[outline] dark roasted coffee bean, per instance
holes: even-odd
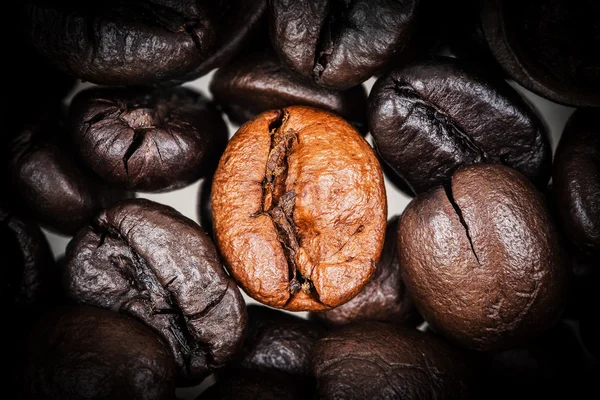
[[[370,130],[381,156],[407,183],[417,195],[438,185],[448,183],[453,172],[462,165],[477,163],[501,163],[517,169],[540,187],[545,187],[551,174],[551,150],[545,127],[522,97],[506,83],[485,76],[479,71],[457,59],[439,57],[426,61],[422,61],[391,72],[377,81],[369,97],[369,118]]]
[[[16,201],[20,202],[34,218],[46,227],[64,234],[71,235],[84,226],[102,209],[125,197],[126,193],[121,190],[109,188],[78,165],[74,159],[68,134],[58,110],[46,110],[39,113],[33,113],[13,138],[10,148],[10,170]]]
[[[336,399],[404,399],[408,400],[437,399],[461,400],[475,398],[476,382],[471,360],[465,355],[431,334],[412,329],[376,322],[362,322],[348,325],[333,331],[318,341],[313,354],[313,368],[317,381],[317,390],[321,400]]]
[[[200,395],[196,400],[253,400],[257,399],[264,400],[304,400],[313,398],[314,393],[310,393],[310,388],[303,387],[301,382],[296,381],[294,377],[287,375],[250,369],[232,369],[226,371],[225,375],[220,377],[217,383],[209,388]]]
[[[489,1],[476,1],[474,5],[474,18],[466,24],[473,29],[460,40],[474,43],[471,47],[484,57],[491,54],[491,58],[516,82],[543,97],[556,102],[576,106],[600,106],[600,58],[597,50],[600,46],[600,3],[594,0],[571,1],[567,0],[535,0],[526,2],[514,0],[491,0]],[[465,26],[461,21],[457,21],[457,26]]]
[[[48,306],[48,301],[56,291],[56,285],[58,281],[53,258],[49,245],[43,233],[34,222],[0,205],[0,247],[2,251],[4,263],[3,268],[4,272],[0,289],[0,298],[8,307],[10,311],[25,312]]]
[[[556,151],[553,169],[553,179],[556,208],[562,226],[569,240],[583,251],[589,254],[600,254],[600,120],[600,111],[582,109],[575,112],[568,121]]]
[[[312,375],[310,362],[313,348],[317,340],[325,333],[325,329],[320,323],[300,318],[288,313],[257,305],[251,305],[247,307],[248,315],[248,331],[238,364],[244,368],[256,370],[284,372],[292,375],[308,377]]]
[[[375,74],[379,73],[399,58],[410,48],[416,27],[417,13],[419,4],[418,0],[395,1],[377,0],[300,0],[270,0],[268,13],[272,43],[283,64],[298,75],[321,86],[338,90],[351,88],[365,81]]]
[[[240,125],[252,119],[264,111],[296,105],[312,106],[336,113],[355,125],[360,130],[366,132],[366,91],[362,85],[343,91],[337,91],[318,87],[298,80],[282,66],[272,50],[268,48],[255,51],[250,54],[243,54],[216,72],[210,85],[210,89],[215,99],[222,107],[230,119]]]
[[[27,338],[27,348],[25,360],[25,399],[63,400],[68,399],[154,400],[175,399],[174,363],[168,348],[160,338],[147,327],[129,317],[98,308],[73,306],[55,309],[43,315],[33,326]]]
[[[387,208],[384,183],[380,166],[371,147],[350,124],[334,114],[308,107],[294,106],[261,114],[238,130],[229,143],[221,159],[213,181],[211,202],[216,239],[230,273],[247,293],[258,301],[273,307],[296,311],[317,311],[337,306],[353,298],[365,285],[374,271],[383,246]]]
[[[489,390],[492,399],[528,399],[544,397],[551,398],[557,393],[570,393],[577,385],[584,368],[584,354],[573,328],[565,323],[561,323],[525,345],[496,353],[486,354],[483,365],[485,387]]]
[[[501,350],[525,343],[550,327],[557,321],[565,305],[568,285],[568,263],[558,233],[542,196],[521,173],[504,166],[489,164],[480,164],[461,168],[454,174],[449,187],[436,189],[416,197],[403,212],[399,225],[398,248],[403,278],[411,296],[422,315],[435,331],[466,347],[477,350]]]
[[[172,89],[144,89],[92,88],[79,93],[71,104],[69,115],[75,148],[82,161],[106,181],[126,189],[152,192],[173,190],[189,184],[214,170],[227,138],[227,128],[218,110],[202,95],[186,88],[179,87]]]
[[[213,371],[222,367],[242,345],[247,319],[244,302],[238,289],[225,273],[212,242],[199,226],[173,209],[144,199],[133,199],[122,202],[103,212],[92,222],[90,227],[79,232],[67,247],[64,278],[69,296],[78,303],[103,307],[137,317],[158,332],[169,346],[176,360],[178,385],[196,384]]]
[[[330,324],[339,325],[359,320],[374,320],[401,323],[416,324],[422,321],[408,293],[401,276],[401,268],[399,262],[397,248],[397,231],[399,218],[397,215],[388,221],[383,249],[375,272],[365,287],[358,295],[348,302],[328,311],[312,313],[312,316],[325,321]]]

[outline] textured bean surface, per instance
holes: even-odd
[[[600,4],[594,0],[586,0],[574,2],[566,0],[537,0],[525,2],[514,0],[494,0],[482,2],[481,12],[479,22],[483,40],[498,63],[509,73],[510,77],[525,87],[544,97],[557,102],[575,106],[600,106],[600,59],[596,50],[600,47]]]
[[[18,133],[12,139],[10,150],[11,156],[9,168],[11,172],[13,193],[17,197],[16,201],[24,203],[30,214],[44,226],[62,233],[71,235],[84,226],[102,209],[125,197],[124,191],[108,187],[78,164],[74,157],[67,130],[61,117],[57,116],[58,110],[31,114]]]
[[[152,400],[175,399],[174,364],[168,348],[151,330],[135,320],[120,314],[93,307],[72,307],[57,308],[45,314],[34,324],[28,337],[25,366],[25,399],[65,400],[76,399]]]
[[[216,72],[210,85],[210,89],[215,99],[223,108],[231,120],[241,125],[264,111],[295,105],[302,105],[311,106],[334,112],[351,122],[361,131],[366,131],[366,92],[362,84],[347,90],[339,91],[322,88],[299,80],[291,73],[281,65],[274,52],[270,49],[261,49],[248,54],[243,54]]]
[[[216,50],[219,16],[214,4],[207,1],[177,0],[126,1],[120,0],[94,1],[78,5],[61,0],[49,1],[35,1],[27,7],[27,29],[37,50],[61,70],[78,78],[98,84],[127,85],[151,84],[177,78],[189,72]]]
[[[478,163],[501,163],[517,169],[540,187],[545,187],[551,174],[551,148],[544,125],[531,108],[518,93],[501,80],[489,77],[463,61],[444,57],[439,57],[415,63],[393,71],[378,80],[371,91],[369,98],[369,118],[370,130],[380,155],[407,183],[415,193],[422,193],[438,185],[448,183],[453,172],[462,165]]]
[[[320,310],[340,305],[355,296],[367,282],[374,271],[383,245],[387,210],[385,187],[380,166],[370,146],[348,123],[333,114],[306,107],[290,107],[264,113],[242,127],[230,141],[214,177],[211,200],[215,233],[220,250],[232,275],[244,290],[255,299],[270,306],[292,310]]]
[[[563,228],[569,239],[578,247],[585,252],[592,254],[600,253],[600,112],[591,110],[578,110],[571,117],[566,126],[556,151],[553,169],[553,179],[556,207]]]
[[[247,317],[244,302],[236,286],[225,273],[212,242],[200,227],[171,208],[143,199],[134,199],[125,201],[101,213],[92,223],[90,228],[80,231],[67,247],[64,276],[68,294],[78,303],[102,307],[134,316],[158,332],[171,349],[176,362],[178,385],[195,384],[226,363],[242,346]]]
[[[167,191],[186,186],[212,171],[227,139],[227,128],[218,110],[202,95],[189,89],[180,87],[172,89],[152,89],[92,88],[79,93],[70,106],[69,115],[75,148],[81,160],[106,181],[127,189],[143,191]]]
[[[196,400],[300,400],[313,398],[312,393],[308,393],[290,376],[279,374],[269,373],[262,371],[250,369],[234,369],[227,371],[226,375],[221,377],[218,382],[200,395]]]
[[[272,42],[283,64],[298,75],[311,80],[320,86],[336,89],[346,89],[361,83],[382,70],[409,48],[416,25],[416,17],[419,0],[392,1],[380,0],[270,0],[268,13]]]
[[[471,361],[463,354],[429,333],[377,322],[364,322],[348,325],[332,332],[318,341],[314,351],[313,368],[317,381],[317,390],[321,400],[333,399],[401,399],[430,400],[451,399],[456,400],[478,398],[474,395],[476,386]]]
[[[401,323],[416,323],[422,321],[412,301],[409,296],[401,276],[401,268],[399,263],[397,247],[397,231],[399,218],[397,215],[388,221],[383,250],[375,272],[363,290],[355,297],[347,303],[327,311],[314,313],[311,315],[330,324],[339,325],[358,320],[374,320]]]
[[[522,344],[552,326],[561,314],[566,300],[568,277],[568,265],[556,228],[542,196],[521,174],[507,167],[481,164],[462,168],[454,174],[449,187],[436,189],[416,197],[406,208],[400,220],[398,238],[398,248],[404,281],[418,309],[433,329],[466,347],[477,350],[499,350]]]
[[[240,364],[243,368],[283,372],[295,375],[308,377],[312,375],[310,363],[312,350],[316,342],[325,332],[325,328],[315,321],[311,321],[280,311],[274,310],[263,306],[251,305],[247,307],[248,315],[248,334],[241,355]]]

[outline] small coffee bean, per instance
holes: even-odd
[[[25,398],[54,400],[73,399],[163,400],[175,399],[174,363],[168,348],[152,330],[131,318],[124,315],[93,307],[70,306],[54,309],[44,314],[33,326],[28,336],[25,361]]]
[[[472,362],[467,356],[430,333],[377,322],[364,322],[347,325],[331,332],[317,342],[313,357],[313,368],[317,381],[317,391],[321,400],[336,399],[358,400],[367,399],[447,399],[458,400],[479,398],[474,395],[477,385]]]
[[[385,162],[418,194],[448,182],[453,172],[461,166],[476,163],[501,163],[516,169],[525,175],[540,187],[545,187],[551,174],[551,148],[544,125],[525,101],[515,90],[499,79],[493,79],[460,60],[444,57],[439,57],[421,61],[393,71],[379,79],[374,86],[369,97],[369,118],[370,130],[378,150]]]
[[[131,315],[141,320],[161,336],[172,352],[176,362],[178,385],[192,385],[198,383],[212,372],[222,367],[242,347],[247,317],[243,299],[237,287],[226,275],[212,242],[199,226],[169,207],[143,199],[130,199],[122,202],[104,211],[92,222],[90,227],[79,232],[67,247],[65,263],[64,278],[68,295],[77,303],[101,307]]]
[[[180,87],[171,89],[92,88],[79,93],[72,102],[69,112],[73,140],[80,159],[105,181],[128,190],[155,192],[173,190],[188,185],[213,171],[227,139],[227,128],[218,110],[204,96],[187,88]]]
[[[559,235],[542,196],[523,175],[508,167],[492,164],[479,164],[461,168],[454,174],[448,188],[441,187],[416,197],[403,212],[399,225],[398,248],[403,279],[416,306],[433,330],[468,348],[481,351],[507,349],[527,342],[555,324],[564,308],[568,289],[568,263]]]
[[[221,159],[213,181],[211,202],[216,239],[229,271],[243,289],[256,300],[270,306],[295,311],[322,310],[340,305],[354,297],[364,286],[374,271],[383,245],[387,210],[386,196],[381,169],[372,149],[353,127],[338,116],[312,108],[296,106],[263,113],[242,127],[230,141]]]

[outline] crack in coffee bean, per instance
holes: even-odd
[[[269,216],[275,226],[288,266],[291,277],[289,289],[292,296],[301,290],[308,294],[313,287],[309,278],[302,276],[296,265],[297,252],[300,247],[299,239],[296,234],[293,213],[296,196],[295,190],[286,191],[286,181],[288,169],[287,161],[297,143],[297,135],[293,132],[283,128],[288,117],[287,112],[281,110],[279,118],[270,124],[271,144],[266,166],[265,176],[263,182],[262,212]]]
[[[449,202],[452,206],[455,212],[458,217],[460,222],[464,229],[471,248],[471,250],[476,259],[477,263],[480,264],[479,258],[475,250],[473,242],[470,233],[468,225],[465,220],[462,211],[459,206],[456,202],[453,195],[452,190],[451,184],[443,186],[445,191],[446,196]]]
[[[328,3],[328,7],[327,14],[324,20],[323,26],[321,28],[320,38],[317,44],[316,48],[314,65],[312,73],[314,79],[318,82],[327,67],[329,63],[329,58],[333,52],[338,38],[344,27],[343,21],[344,17],[344,13],[348,11],[350,4],[350,0],[333,0]]]

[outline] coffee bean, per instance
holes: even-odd
[[[242,346],[247,317],[243,300],[236,286],[225,274],[213,244],[199,226],[169,207],[143,199],[130,199],[102,212],[87,229],[80,231],[67,247],[64,275],[68,294],[76,302],[110,309],[134,316],[155,330],[169,346],[176,360],[178,385],[190,385],[198,383],[212,372],[222,367]]]
[[[523,2],[512,0],[493,0],[477,2],[472,34],[484,54],[491,54],[493,58],[514,81],[539,95],[555,102],[575,106],[600,106],[600,59],[595,51],[600,45],[600,5],[594,0],[573,2],[568,0],[538,0]]]
[[[527,342],[553,325],[558,320],[566,301],[568,278],[568,264],[559,236],[542,195],[517,171],[501,165],[481,164],[461,168],[453,176],[448,188],[441,187],[416,197],[403,212],[399,225],[398,248],[403,278],[411,296],[422,315],[435,331],[468,348],[476,350],[501,350]]]
[[[337,306],[351,299],[363,288],[374,271],[383,245],[387,207],[381,168],[370,146],[348,123],[333,114],[311,108],[297,106],[264,113],[242,127],[230,141],[221,159],[213,181],[211,201],[216,239],[231,274],[245,291],[256,300],[273,307],[296,311],[321,310]]]
[[[399,217],[395,216],[388,221],[383,249],[375,272],[365,287],[358,295],[348,302],[328,311],[312,313],[315,318],[321,319],[332,325],[340,325],[359,320],[373,320],[412,324],[416,324],[423,321],[409,296],[401,276],[401,269],[398,258],[397,243],[397,230]]]
[[[162,340],[147,327],[129,317],[98,308],[72,306],[55,309],[46,313],[34,324],[28,337],[25,364],[25,398],[54,400],[73,399],[175,399],[174,366],[170,352]]]
[[[317,2],[309,0],[294,1],[286,0],[274,0],[269,2],[268,13],[272,43],[283,64],[297,75],[324,87],[337,90],[348,89],[361,83],[388,67],[395,60],[403,57],[405,51],[410,48],[416,26],[416,19],[419,1],[415,0],[392,2],[381,0],[355,0],[351,1],[323,0]]]
[[[308,392],[307,388],[303,387],[289,375],[279,374],[251,369],[233,369],[227,371],[226,375],[221,377],[217,383],[209,388],[200,395],[196,400],[253,400],[257,399],[266,400],[301,400],[314,398]]]
[[[366,133],[366,91],[362,85],[356,86],[347,90],[341,91],[332,90],[314,86],[297,79],[281,65],[275,54],[270,48],[256,50],[249,54],[243,54],[216,72],[210,85],[210,89],[215,99],[222,107],[230,119],[240,125],[254,118],[264,111],[296,105],[304,105],[319,108],[336,113],[355,125],[360,130]]]
[[[333,331],[317,342],[313,358],[313,369],[315,373],[319,398],[324,400],[331,399],[451,399],[455,400],[475,398],[476,381],[471,360],[465,355],[431,334],[412,329],[376,322],[364,322],[348,325]]]
[[[316,342],[325,332],[325,328],[315,321],[311,321],[280,311],[257,305],[249,305],[247,309],[248,315],[248,331],[246,340],[241,353],[241,358],[238,364],[244,368],[256,370],[282,372],[298,376],[308,377],[312,375],[310,362],[313,348]]]
[[[189,89],[180,87],[172,89],[144,89],[92,88],[79,93],[73,101],[69,111],[73,140],[79,156],[91,169],[106,181],[125,189],[152,192],[173,190],[188,185],[213,171],[227,139],[227,128],[218,110],[204,96]]]
[[[562,227],[570,241],[583,251],[589,254],[600,254],[600,126],[597,119],[600,115],[600,112],[582,109],[575,112],[568,121],[556,150],[553,172],[553,177],[556,208]]]
[[[63,119],[58,110],[49,109],[38,113],[32,113],[14,137],[10,145],[10,169],[13,193],[16,197],[16,201],[26,208],[28,213],[46,227],[63,234],[72,235],[79,229],[83,227],[102,209],[125,197],[127,194],[121,190],[110,188],[79,165],[73,157],[73,151]]]
[[[377,81],[369,95],[369,118],[370,130],[381,156],[407,183],[416,194],[422,193],[438,185],[447,183],[455,170],[463,165],[478,163],[501,163],[517,169],[540,187],[545,187],[551,174],[551,149],[544,125],[518,93],[502,81],[487,76],[475,68],[457,59],[439,57],[415,63],[391,72]]]

